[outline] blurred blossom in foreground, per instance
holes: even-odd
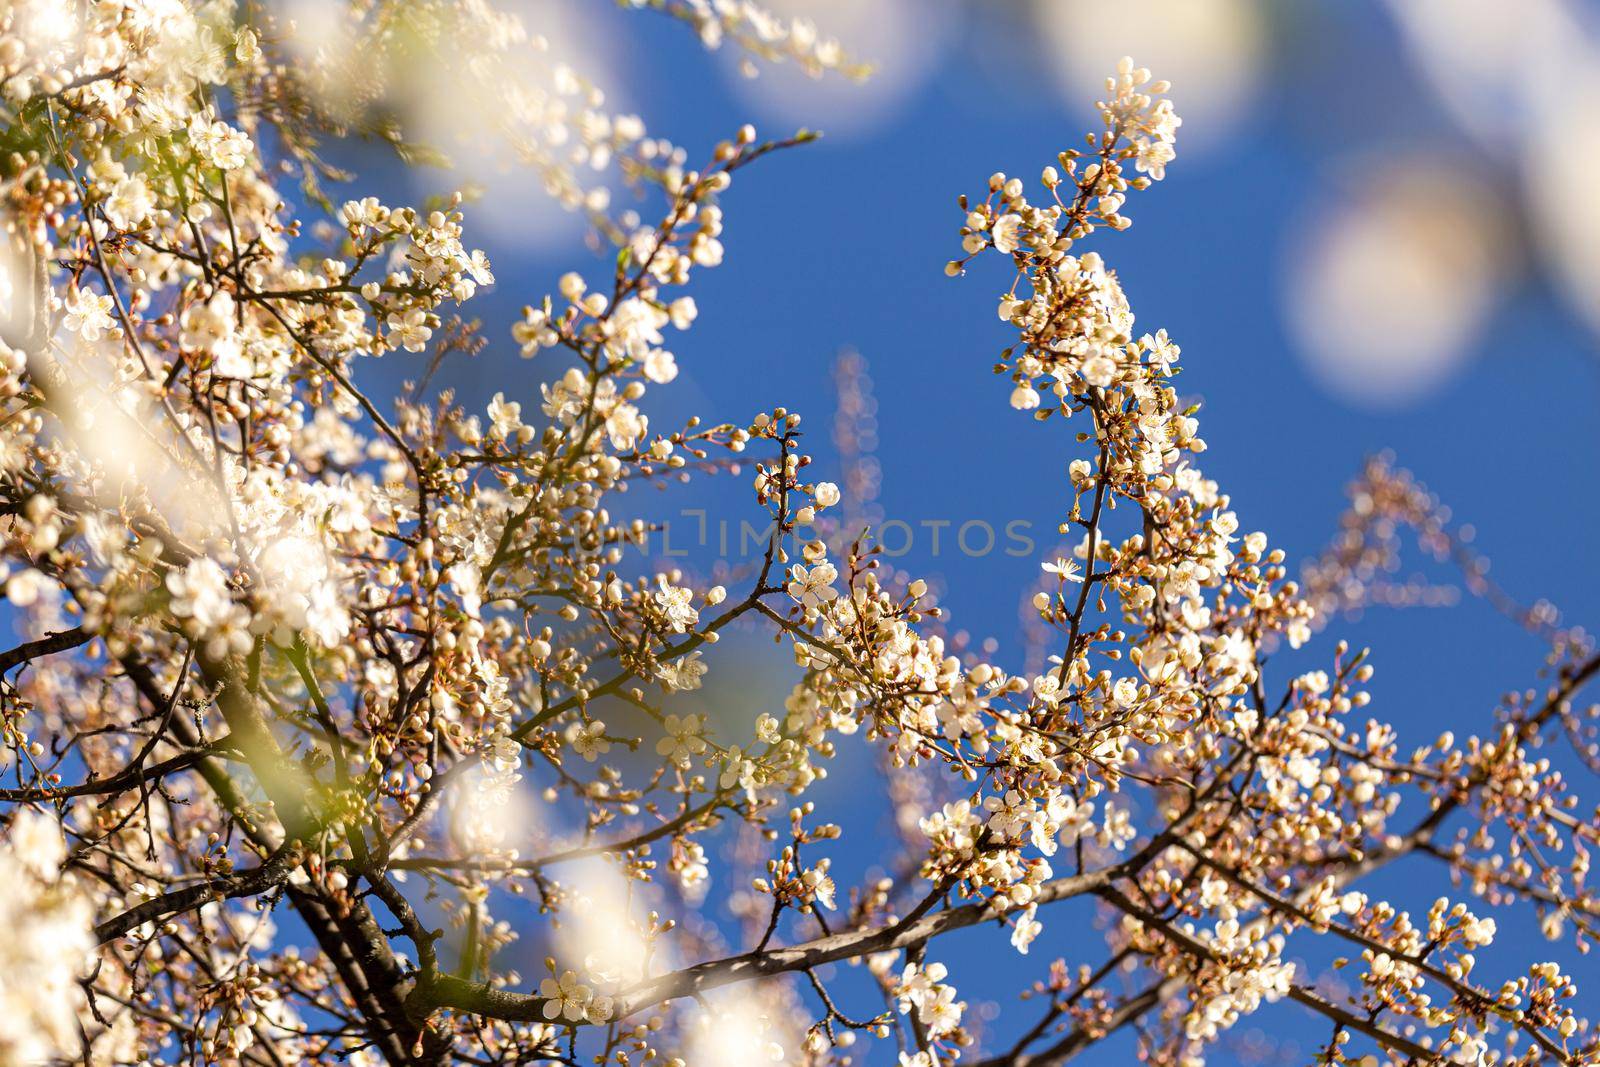
[[[1593,63],[1572,80],[1572,98],[1591,102],[1587,107],[1569,106],[1540,113],[1534,128],[1535,143],[1526,156],[1530,209],[1540,250],[1551,259],[1560,288],[1570,304],[1596,331],[1600,331],[1600,197],[1595,196],[1594,177],[1600,170],[1600,113],[1593,104],[1600,96],[1600,63]]]
[[[847,44],[850,52],[871,66],[871,75],[860,81],[842,78],[820,78],[793,63],[768,64],[758,68],[744,55],[731,49],[723,49],[724,69],[730,72],[736,91],[764,117],[781,126],[820,128],[830,136],[864,135],[882,129],[908,105],[938,67],[958,14],[951,0],[771,0],[765,6],[775,14],[805,26],[816,25]]]
[[[1289,324],[1312,375],[1333,392],[1350,401],[1370,408],[1394,408],[1413,402],[1448,379],[1471,352],[1476,337],[1491,310],[1503,275],[1502,251],[1508,238],[1491,194],[1472,179],[1420,157],[1385,169],[1360,168],[1358,183],[1344,197],[1325,204],[1291,239],[1288,305]]]
[[[59,879],[59,871],[66,858],[66,846],[58,824],[51,816],[20,810],[9,828],[7,844],[0,851],[0,960],[0,1065],[39,1063],[78,1048],[78,1008],[84,1001],[75,979],[93,945],[89,930],[93,906],[71,881]]]
[[[1560,100],[1574,98],[1571,74],[1595,63],[1594,49],[1586,38],[1576,6],[1563,0],[1406,0],[1387,0],[1386,6],[1396,23],[1415,67],[1453,120],[1487,149],[1512,156],[1527,133],[1530,113],[1551,108]]]
[[[167,525],[182,536],[203,542],[227,529],[227,509],[214,485],[207,481],[194,462],[186,460],[186,444],[169,423],[153,416],[134,371],[123,358],[122,351],[100,338],[88,340],[82,332],[62,331],[59,338],[71,370],[72,389],[51,404],[65,431],[62,442],[88,470],[93,472],[105,500],[146,497]],[[110,299],[82,290],[78,300],[66,303],[66,315],[109,317]]]
[[[557,931],[557,944],[567,965],[579,967],[586,979],[604,992],[640,981],[652,963],[659,968],[673,966],[671,956],[653,953],[643,931],[648,928],[649,910],[638,897],[649,889],[638,883],[630,883],[607,860],[592,857],[563,869],[563,888],[572,895]]]
[[[614,48],[596,25],[592,9],[573,0],[533,0],[501,11],[475,8],[449,9],[447,18],[400,18],[396,24],[370,24],[346,7],[309,0],[290,0],[284,8],[294,27],[286,42],[304,62],[320,105],[355,128],[374,127],[401,135],[422,160],[449,165],[411,174],[431,190],[467,188],[481,198],[475,209],[480,221],[487,212],[494,230],[517,242],[559,247],[581,232],[581,221],[570,212],[605,212],[612,196],[601,178],[619,149],[640,139],[644,131],[636,118],[608,113],[602,87],[619,84]]]
[[[1032,0],[1045,58],[1056,73],[1063,100],[1075,107],[1104,95],[1104,73],[1121,55],[1134,54],[1182,90],[1180,102],[1186,121],[1186,151],[1194,152],[1223,141],[1243,119],[1262,78],[1266,43],[1262,12],[1256,0]]]
[[[0,337],[20,339],[27,329],[26,287],[27,283],[20,259],[10,239],[0,238]]]
[[[801,1061],[796,1036],[788,1031],[782,1016],[754,990],[740,990],[708,1004],[692,1016],[687,1025],[689,1061],[695,1067],[752,1067],[767,1063],[793,1063]]]
[[[1593,196],[1593,176],[1600,160],[1600,47],[1582,7],[1568,0],[1522,0],[1514,5],[1487,0],[1389,0],[1388,5],[1419,74],[1455,122],[1487,153],[1524,170],[1524,192],[1537,239],[1534,251],[1547,259],[1551,273],[1570,305],[1600,331],[1600,202]]]
[[[582,219],[572,212],[581,194],[585,208],[604,209],[611,193],[597,183],[612,159],[604,145],[615,124],[638,120],[604,113],[603,106],[624,84],[613,37],[596,24],[593,6],[581,0],[527,0],[502,7],[519,18],[527,33],[518,37],[515,61],[497,65],[493,78],[476,77],[480,54],[469,44],[419,65],[406,96],[406,117],[426,143],[440,147],[450,158],[452,170],[436,180],[438,189],[470,187],[480,196],[475,209],[481,223],[503,238],[540,247],[565,247],[582,233]],[[541,135],[556,154],[567,153],[585,191],[563,190],[559,183],[532,181],[523,160]],[[503,127],[510,101],[512,114],[531,107],[532,128],[524,132]],[[580,131],[575,137],[563,128],[570,118]],[[602,142],[587,147],[585,137]],[[555,57],[571,58],[572,67]]]
[[[517,854],[517,846],[529,840],[538,821],[531,797],[519,784],[520,776],[499,774],[484,770],[467,775],[455,792],[450,824],[451,834],[464,854],[476,856],[494,852]]]

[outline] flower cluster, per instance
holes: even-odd
[[[831,70],[856,78],[866,77],[871,68],[852,61],[839,41],[820,34],[814,23],[805,18],[781,19],[751,0],[624,0],[633,6],[654,8],[688,23],[694,27],[707,48],[716,49],[729,39],[754,57],[773,62],[793,61],[813,78]],[[747,60],[745,70],[753,76],[755,69]]]
[[[0,848],[0,881],[7,889],[0,897],[0,929],[7,931],[0,943],[0,1062],[24,1064],[72,1054],[78,1043],[78,1020],[83,998],[77,982],[94,947],[89,930],[94,901],[73,878],[61,874],[67,850],[59,825],[49,816],[21,810],[7,828],[5,846]]]
[[[895,992],[901,1014],[915,1014],[916,1021],[926,1032],[928,1039],[934,1041],[959,1040],[961,1019],[966,1007],[965,1002],[957,1001],[955,988],[943,981],[948,975],[948,970],[941,962],[923,965],[913,964],[906,966]]]

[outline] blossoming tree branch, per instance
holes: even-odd
[[[869,535],[833,547],[817,524],[852,504],[802,448],[801,417],[783,408],[663,427],[641,402],[678,373],[670,344],[697,319],[693,277],[722,263],[723,193],[810,134],[764,141],[748,126],[698,156],[618,113],[531,27],[476,0],[381,1],[336,7],[315,34],[264,5],[182,0],[22,0],[0,6],[5,315],[0,327],[0,505],[7,612],[24,639],[0,656],[0,1063],[252,1063],[1059,1064],[1112,1040],[1152,1064],[1198,1065],[1266,1004],[1314,1064],[1597,1064],[1600,1045],[1571,978],[1535,944],[1496,946],[1491,904],[1526,908],[1554,943],[1587,948],[1600,907],[1585,881],[1596,822],[1544,748],[1587,745],[1582,697],[1600,669],[1592,641],[1535,611],[1518,617],[1549,639],[1545,672],[1463,735],[1405,740],[1368,707],[1369,656],[1339,644],[1331,659],[1294,651],[1366,588],[1407,524],[1444,555],[1456,546],[1425,492],[1380,462],[1368,470],[1356,516],[1302,586],[1264,533],[1241,533],[1229,496],[1196,465],[1204,445],[1171,338],[1141,332],[1100,243],[1173,161],[1178,120],[1162,83],[1126,59],[1105,82],[1101,128],[1027,182],[998,173],[962,204],[961,255],[945,269],[998,293],[998,402],[1052,424],[1072,457],[1057,509],[1076,551],[1045,559],[1032,611],[1054,654],[1035,672],[955,652],[924,582],[891,577]],[[345,140],[379,141],[405,166],[432,158],[397,105],[425,63],[456,63],[464,110],[480,111],[527,177],[586,219],[606,256],[537,293],[516,323],[478,323],[468,305],[494,279],[463,198],[411,207],[381,203],[324,153]],[[628,485],[733,476],[769,535],[733,588],[648,566],[649,522],[624,516]],[[788,62],[827,76],[863,74],[836,42],[739,0],[629,0],[757,63]],[[898,828],[877,881],[841,885],[831,872],[844,828],[807,796],[846,746],[870,750]],[[793,652],[794,672],[730,725],[697,705],[720,637],[762,631]],[[480,412],[431,384],[439,366],[508,343],[536,362]],[[506,842],[506,816],[535,791],[547,816],[536,851]],[[428,368],[389,400],[381,359],[400,349]],[[1423,867],[1459,892],[1436,900],[1381,872]],[[960,930],[996,944],[977,968],[946,951]],[[997,1024],[966,1010],[978,989],[1003,1002]],[[1509,604],[1469,560],[1469,586]]]

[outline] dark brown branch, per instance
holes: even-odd
[[[80,626],[69,630],[48,634],[42,638],[22,644],[0,654],[0,674],[8,672],[19,664],[81,646],[94,639],[95,635],[86,631]]]
[[[18,789],[0,789],[0,801],[19,802],[45,802],[84,796],[113,794],[145,784],[158,781],[174,773],[195,767],[202,761],[230,750],[231,744],[226,736],[201,748],[181,753],[161,762],[145,767],[134,764],[104,779],[90,780],[71,786]]]
[[[617,1018],[624,1018],[651,1006],[739,982],[791,972],[899,948],[1002,916],[1008,910],[985,901],[908,917],[884,927],[843,932],[791,946],[777,947],[703,963],[642,982],[619,998]],[[430,983],[420,985],[407,1001],[414,1016],[423,1017],[439,1008],[452,1008],[510,1021],[537,1021],[543,1018],[543,998],[495,989],[448,976],[440,976]],[[1100,890],[1122,870],[1118,867],[1053,880],[1041,886],[1034,899],[1040,905]]]
[[[146,922],[185,912],[211,901],[259,895],[284,883],[302,858],[299,850],[285,846],[281,848],[259,866],[240,873],[211,879],[166,893],[141,903],[95,926],[97,944],[109,942]]]
[[[1428,1064],[1442,1062],[1439,1055],[1406,1037],[1359,1016],[1327,1000],[1310,989],[1291,983],[1286,996],[1320,1013],[1344,1027],[1361,1033],[1373,1039],[1386,1048],[1403,1053],[1419,1063]],[[1098,891],[1101,898],[1136,919],[1183,953],[1203,962],[1225,963],[1225,958],[1209,946],[1184,932],[1152,912],[1135,903],[1115,888],[1108,886]]]
[[[1108,1016],[1091,1025],[1080,1025],[1055,1044],[1036,1053],[1030,1053],[1017,1049],[1005,1055],[979,1061],[974,1067],[1053,1067],[1066,1062],[1088,1047],[1129,1025],[1173,995],[1182,983],[1175,979],[1165,979],[1154,983],[1136,995],[1124,1001]]]

